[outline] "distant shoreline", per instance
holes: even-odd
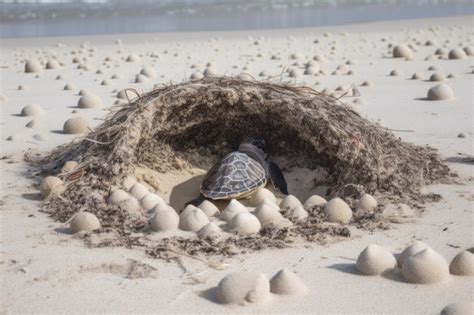
[[[365,5],[319,6],[271,7],[265,8],[261,6],[254,8],[234,6],[206,6],[205,10],[201,6],[199,11],[182,5],[179,10],[161,11],[149,4],[150,12],[146,11],[147,6],[130,8],[129,6],[108,7],[98,12],[91,10],[94,6],[87,6],[71,3],[63,3],[57,6],[27,5],[21,4],[16,7],[11,4],[5,5],[0,22],[0,38],[53,37],[66,36],[111,34],[180,32],[280,29],[331,26],[395,20],[416,19],[432,17],[453,17],[474,14],[474,5],[468,2],[440,3],[435,5],[428,1],[421,4]],[[43,9],[35,11],[35,7]],[[50,12],[45,7],[51,7]]]

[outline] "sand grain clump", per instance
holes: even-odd
[[[125,191],[121,189],[116,189],[112,191],[112,192],[109,196],[108,201],[109,203],[114,205],[118,205],[124,201],[130,198],[130,195]]]
[[[75,161],[67,161],[63,166],[61,170],[61,172],[66,173],[73,171],[77,168],[79,164]]]
[[[217,224],[213,222],[209,222],[209,223],[202,227],[198,232],[198,237],[203,238],[214,238],[220,236],[222,232],[222,230]]]
[[[441,282],[447,280],[449,277],[449,268],[443,257],[430,248],[427,248],[414,255],[408,257],[401,267],[402,274],[405,280],[412,283],[423,284],[427,284]]]
[[[72,219],[70,223],[70,229],[73,234],[82,231],[92,231],[100,228],[101,226],[100,222],[96,216],[93,214],[85,211],[75,215]]]
[[[302,207],[304,206],[298,206],[289,211],[288,216],[289,219],[293,222],[300,222],[304,221],[309,217],[309,213]]]
[[[451,262],[449,267],[450,271],[450,273],[454,275],[465,276],[474,276],[474,254],[468,251],[462,251],[453,258]]]
[[[449,52],[448,57],[450,59],[465,59],[467,57],[465,51],[463,49],[459,48],[454,48]]]
[[[308,289],[301,279],[296,274],[292,272],[287,269],[281,269],[270,281],[270,291],[275,294],[288,295],[303,295],[307,293]]]
[[[291,210],[296,207],[298,206],[302,206],[301,202],[294,196],[293,195],[289,195],[285,197],[280,204],[280,208],[282,211],[286,211]]]
[[[165,203],[163,199],[159,196],[155,194],[151,193],[147,193],[140,201],[140,204],[142,208],[146,211],[148,211],[154,208],[156,205],[161,204],[165,205]]]
[[[258,303],[264,302],[270,298],[270,284],[267,276],[263,273],[247,272],[235,272],[224,277],[219,283],[217,287],[215,296],[218,302],[224,304],[235,304]]]
[[[393,254],[383,247],[373,244],[365,248],[360,254],[355,265],[360,273],[366,275],[379,275],[385,273],[394,269],[397,267],[397,262]]]
[[[276,210],[265,204],[261,204],[255,209],[254,213],[255,215],[263,226],[268,225],[275,225],[275,226],[282,222],[284,219],[280,212]]]

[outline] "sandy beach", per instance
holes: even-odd
[[[397,255],[416,239],[425,242],[449,263],[457,254],[474,246],[473,229],[474,176],[473,171],[473,83],[474,73],[472,16],[393,21],[326,27],[275,30],[179,33],[153,33],[9,39],[1,39],[0,74],[1,141],[0,262],[1,296],[0,313],[266,313],[439,314],[446,305],[454,303],[472,303],[474,299],[473,277],[451,275],[448,281],[426,285],[408,283],[398,271],[382,276],[362,276],[354,266],[360,252],[370,244],[377,244]],[[221,270],[213,269],[201,261],[181,256],[169,261],[153,258],[140,248],[112,247],[90,248],[78,237],[69,233],[69,225],[57,221],[40,211],[43,202],[38,197],[38,187],[41,177],[24,159],[25,154],[36,157],[81,136],[64,133],[64,123],[70,118],[82,116],[92,129],[102,123],[111,109],[121,104],[116,95],[125,88],[133,88],[139,93],[146,93],[155,87],[188,80],[193,74],[199,76],[211,68],[217,75],[234,76],[245,74],[257,79],[304,85],[336,96],[365,118],[388,128],[404,141],[435,148],[456,176],[455,183],[431,185],[423,188],[423,192],[439,194],[441,201],[425,204],[421,212],[415,211],[401,222],[388,224],[385,228],[364,229],[349,225],[351,238],[320,243],[297,243],[287,248],[252,251],[219,261],[226,266]],[[262,272],[269,278],[285,267],[301,278],[308,289],[307,294],[293,297],[272,295],[268,302],[246,305],[223,305],[215,302],[208,294],[224,276],[237,271]],[[318,191],[311,186],[311,173],[295,169],[287,172],[290,191],[303,202]],[[446,84],[453,92],[451,99],[428,101],[428,90],[439,84]],[[407,44],[414,55],[410,58],[393,58],[393,47]],[[163,189],[161,197],[168,203],[182,207],[185,201],[173,202],[170,190]],[[25,73],[25,63],[36,59],[40,72]],[[88,105],[80,105],[81,89],[94,96]],[[305,75],[310,59],[316,62],[321,71]],[[32,116],[25,116],[25,105],[39,104]],[[181,180],[170,176],[159,179],[165,183]],[[450,51],[462,50],[461,57],[455,60]],[[420,79],[411,79],[417,73]]]

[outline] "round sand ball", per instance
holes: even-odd
[[[276,199],[275,195],[271,191],[263,187],[259,189],[253,194],[252,195],[248,201],[248,204],[253,207],[255,207],[259,205],[263,200],[268,199],[276,203]]]
[[[78,167],[78,163],[75,161],[67,161],[63,166],[61,170],[61,171],[66,173],[74,170]]]
[[[86,109],[91,108],[97,108],[102,107],[102,101],[100,97],[92,94],[86,94],[82,96],[81,97],[78,102],[78,108],[82,108]]]
[[[301,202],[294,196],[293,195],[289,195],[285,197],[280,204],[280,207],[282,211],[287,211],[292,209],[298,206],[302,206]]]
[[[84,96],[85,95],[90,94],[90,93],[89,91],[85,89],[81,89],[78,93],[78,95]]]
[[[448,55],[449,51],[446,48],[442,47],[440,48],[439,48],[435,51],[435,55]]]
[[[36,104],[31,104],[24,106],[21,111],[21,116],[39,116],[43,114],[44,114],[44,112],[40,105]]]
[[[400,44],[402,45],[396,45],[393,49],[392,53],[394,58],[400,58],[413,59],[414,55],[412,50],[406,45],[404,44]]]
[[[301,279],[296,274],[292,272],[287,269],[281,269],[270,281],[270,291],[275,294],[288,295],[303,295],[307,293],[308,289]]]
[[[194,72],[190,75],[190,79],[201,79],[205,76],[200,72]]]
[[[440,311],[440,315],[472,315],[474,312],[474,303],[470,302],[472,303],[456,303],[450,304],[443,308],[441,312]]]
[[[98,219],[94,214],[87,212],[84,211],[79,213],[74,216],[70,223],[70,229],[72,233],[76,233],[82,231],[92,231],[100,228],[102,226],[101,225]]]
[[[468,251],[462,251],[454,257],[449,266],[451,274],[463,276],[474,276],[474,254]]]
[[[351,220],[352,216],[352,212],[349,206],[342,199],[338,198],[334,198],[329,201],[325,206],[324,211],[326,215],[329,222],[336,222],[344,224],[348,224]]]
[[[402,72],[400,70],[396,69],[395,69],[391,71],[389,75],[392,76],[401,76],[402,74]]]
[[[164,200],[159,196],[157,195],[152,193],[148,193],[140,200],[140,204],[142,208],[146,211],[148,211],[152,209],[158,204],[163,203],[161,204],[165,204]]]
[[[408,259],[408,257],[412,256],[420,252],[429,247],[426,243],[416,240],[418,241],[415,241],[409,246],[402,251],[398,258],[398,266],[401,268],[406,260]]]
[[[300,74],[298,70],[296,69],[290,69],[289,74],[288,73],[289,77],[296,78],[300,76]]]
[[[444,79],[444,75],[442,73],[436,72],[438,73],[435,73],[431,75],[429,80],[432,81],[443,81]]]
[[[221,214],[220,219],[227,222],[230,222],[235,215],[239,213],[246,212],[248,212],[247,208],[238,201],[236,199],[232,199],[224,210]]]
[[[146,196],[149,192],[148,188],[142,184],[137,182],[129,189],[129,194],[138,200],[140,200]]]
[[[209,217],[215,216],[219,214],[220,214],[219,209],[213,203],[208,200],[205,200],[201,202],[198,207],[199,208]]]
[[[80,117],[74,117],[69,119],[64,123],[63,128],[63,132],[66,134],[79,134],[86,133],[88,130],[88,123],[84,118]]]
[[[315,207],[321,207],[326,205],[327,203],[326,199],[318,195],[313,195],[307,199],[304,205],[304,209],[308,210],[312,210]]]
[[[300,222],[304,221],[308,218],[309,214],[308,213],[303,207],[304,206],[298,206],[290,210],[290,211],[288,215],[292,222]]]
[[[235,272],[224,277],[219,283],[216,289],[216,296],[217,302],[224,304],[235,304],[256,303],[260,303],[264,302],[270,298],[270,284],[266,275],[262,273],[246,272]]]
[[[159,205],[153,209],[156,209],[155,213],[149,221],[149,225],[151,230],[155,232],[175,230],[178,229],[180,217],[179,216],[174,209],[168,206],[163,206]]]
[[[61,67],[58,61],[53,59],[54,60],[49,60],[46,64],[45,68],[48,69],[59,69]]]
[[[412,283],[425,284],[440,282],[446,280],[449,276],[449,268],[444,258],[430,248],[427,248],[422,251],[414,255],[408,257],[401,268],[402,275],[404,279]]]
[[[252,214],[248,212],[242,212],[235,215],[232,219],[229,224],[232,231],[236,232],[241,235],[248,235],[258,233],[261,227],[261,224],[257,217]]]
[[[30,59],[32,60],[28,60],[25,64],[25,73],[37,73],[42,71],[42,67],[41,63],[38,60],[34,59]]]
[[[429,89],[427,95],[427,99],[430,100],[449,100],[454,99],[454,93],[450,86],[446,85],[448,84],[441,83]]]
[[[132,54],[130,55],[126,58],[126,62],[136,62],[140,61],[141,58],[136,54]]]
[[[411,78],[413,80],[418,80],[422,79],[422,75],[419,73],[414,73]]]
[[[474,54],[474,47],[466,47],[463,49],[466,55],[469,56],[473,56]]]
[[[52,194],[56,194],[61,195],[66,190],[66,186],[64,184],[62,180],[57,177],[53,176],[48,176],[42,180],[40,187],[40,192],[43,198],[47,198],[48,197]]]
[[[69,83],[65,85],[63,89],[66,90],[75,90],[76,88],[76,86],[72,84]]]
[[[217,71],[212,67],[206,67],[206,68],[203,73],[203,74],[205,77],[209,77],[216,76],[217,75]]]
[[[198,232],[198,237],[203,238],[211,238],[218,237],[222,232],[221,228],[215,223],[211,222],[201,228]]]
[[[284,219],[280,212],[268,206],[269,205],[262,204],[255,209],[254,213],[262,225],[277,225],[283,221]]]
[[[118,205],[122,211],[123,211],[131,217],[136,218],[142,218],[142,213],[139,202],[138,200],[134,198],[129,196],[129,198],[119,203]]]
[[[141,74],[137,74],[139,75],[136,75],[135,79],[135,83],[144,83],[148,81],[149,79],[148,77]]]
[[[361,212],[368,213],[372,212],[376,209],[377,205],[377,201],[374,197],[369,194],[363,194],[356,204],[356,210]]]
[[[141,74],[151,79],[156,78],[157,76],[156,72],[153,67],[146,66],[141,69],[140,74]]]
[[[205,213],[201,210],[202,209],[197,208],[192,209],[192,210],[184,212],[180,215],[180,229],[187,231],[191,231],[196,232],[198,231],[207,224],[209,223],[209,219]]]
[[[360,273],[366,275],[379,275],[392,270],[397,267],[397,262],[393,254],[386,249],[375,244],[372,244],[365,248],[360,254],[355,265]]]
[[[132,176],[129,175],[124,178],[122,184],[124,189],[128,191],[132,188],[132,186],[136,184],[137,182],[136,178]]]
[[[448,57],[450,59],[465,59],[467,57],[465,51],[463,49],[459,48],[454,48],[449,52]]]
[[[124,201],[130,198],[130,195],[125,191],[121,189],[116,189],[112,191],[113,192],[109,195],[108,202],[109,204],[118,205]]]

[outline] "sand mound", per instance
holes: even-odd
[[[412,256],[420,252],[429,247],[427,244],[421,241],[414,241],[414,242],[402,251],[398,258],[398,266],[401,268],[406,260],[411,256]]]
[[[219,303],[228,304],[262,303],[269,299],[270,295],[270,284],[266,275],[262,273],[244,272],[237,272],[228,275],[221,280],[216,288],[215,297]]]
[[[229,224],[231,230],[241,235],[248,235],[258,233],[261,228],[261,224],[257,217],[250,213],[246,212],[242,212],[235,215],[231,220]]]
[[[402,44],[394,47],[392,53],[394,58],[404,58],[409,59],[407,60],[413,59],[414,55],[413,51],[406,45]]]
[[[37,60],[35,59],[31,59],[33,60],[28,60],[25,64],[25,73],[37,73],[42,71],[42,67],[41,63]]]
[[[191,231],[196,232],[209,223],[209,219],[205,213],[200,209],[190,205],[190,206],[181,213],[180,218],[180,229],[187,231]]]
[[[348,224],[352,218],[352,211],[348,205],[345,201],[339,198],[332,199],[325,205],[324,210],[325,213],[329,222],[336,222],[344,224]]]
[[[430,248],[427,248],[422,251],[414,255],[408,257],[403,264],[401,269],[403,277],[408,281],[413,283],[424,284],[434,283],[444,281],[449,277],[449,269],[447,264],[443,257]]]
[[[358,270],[361,274],[368,275],[379,275],[392,270],[396,268],[397,262],[394,256],[386,249],[375,244],[370,245],[361,252],[357,260],[356,265]]]
[[[100,228],[101,226],[99,221],[95,215],[85,211],[75,215],[72,219],[70,223],[70,229],[72,233],[76,233],[82,231],[92,231]]]
[[[63,128],[63,132],[66,134],[79,134],[86,133],[88,130],[88,123],[84,118],[80,117],[74,117],[69,119],[64,123]]]
[[[324,198],[318,195],[313,195],[307,199],[304,205],[304,209],[308,210],[313,208],[316,207],[321,207],[326,205],[327,204],[327,200]]]
[[[357,211],[361,211],[367,213],[373,212],[376,208],[378,204],[376,199],[372,196],[369,194],[363,194],[356,204],[356,209]]]
[[[236,148],[244,136],[251,135],[266,139],[272,158],[287,171],[300,167],[323,170],[326,175],[320,184],[328,187],[328,197],[340,196],[349,202],[363,193],[376,194],[380,203],[388,199],[413,203],[436,199],[435,195],[422,195],[420,191],[423,185],[448,179],[449,169],[438,157],[434,150],[425,146],[421,147],[401,141],[388,130],[362,117],[336,99],[306,87],[241,80],[225,77],[210,77],[174,85],[163,85],[119,107],[112,108],[113,112],[85,139],[78,139],[57,149],[40,161],[44,174],[58,174],[66,161],[75,160],[82,166],[73,174],[60,176],[71,187],[59,198],[55,198],[44,205],[46,211],[63,222],[85,206],[105,224],[118,232],[126,243],[131,242],[130,233],[140,230],[147,222],[129,218],[115,206],[107,203],[110,186],[121,187],[125,177],[142,168],[147,173],[168,173],[177,171],[188,173],[191,168],[208,169],[219,158]],[[267,246],[284,247],[286,237],[297,235],[312,241],[322,240],[322,234],[350,236],[348,229],[334,225],[324,226],[320,209],[307,209],[309,218],[295,227],[278,229],[267,227],[262,228],[258,236],[236,241],[237,247],[257,249]],[[195,243],[212,253],[218,253],[226,245],[209,247],[203,243]],[[174,240],[176,246],[186,247],[186,241]]]
[[[287,269],[281,269],[270,281],[270,290],[272,293],[286,295],[303,295],[308,292],[308,289],[300,278],[296,274],[292,272]]]
[[[474,254],[468,251],[462,251],[454,257],[449,266],[451,274],[463,276],[474,276]]]
[[[455,48],[450,51],[448,57],[450,59],[464,59],[468,56],[466,56],[466,53],[463,49],[459,48]]]
[[[180,219],[178,214],[172,208],[168,206],[159,205],[154,208],[155,213],[149,221],[149,225],[151,230],[156,232],[174,230],[178,229]]]
[[[474,303],[470,302],[466,303],[456,303],[450,304],[443,308],[441,312],[440,311],[440,315],[472,315],[474,312]]]
[[[87,93],[82,96],[81,97],[78,102],[78,108],[82,108],[86,109],[91,108],[97,108],[102,107],[102,99],[98,96],[91,94],[87,94]]]
[[[47,198],[52,194],[57,194],[59,195],[63,193],[66,189],[62,180],[57,177],[51,176],[47,176],[41,183],[40,188],[40,192],[43,198]]]
[[[39,116],[43,114],[44,114],[44,112],[40,105],[36,104],[31,104],[24,106],[21,111],[21,116]]]
[[[427,99],[430,100],[449,100],[454,99],[454,93],[450,86],[446,85],[448,84],[441,83],[429,89],[427,95]]]

